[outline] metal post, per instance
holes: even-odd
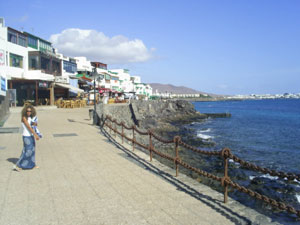
[[[118,121],[114,120],[114,125],[115,123],[114,129],[115,129],[114,133],[115,135],[115,139],[117,136],[117,126],[116,122]]]
[[[124,125],[122,121],[121,125],[122,127],[122,145],[124,142]]]
[[[132,129],[133,133],[132,142],[132,148],[134,152],[134,150],[135,136],[134,129],[135,131],[135,126],[133,124]]]
[[[149,145],[150,159],[150,163],[152,160],[152,134],[150,130],[148,131],[149,137]]]
[[[179,136],[175,136],[174,138],[175,148],[175,155],[176,153],[175,162],[176,174],[176,178],[178,175],[178,164],[179,156],[178,149],[180,137]]]
[[[110,136],[112,132],[112,122],[110,117]]]
[[[38,81],[36,81],[35,84],[36,84],[35,91],[36,96],[34,97],[36,97],[35,102],[37,107],[38,105]]]
[[[96,125],[96,84],[95,86],[96,75],[95,70],[93,76],[94,74],[94,107],[93,120],[93,124]]]
[[[224,177],[222,179],[222,185],[224,188],[224,203],[227,203],[228,199],[228,186],[227,181],[230,181],[230,178],[228,176],[228,158],[230,154],[230,149],[226,148],[224,148],[221,153],[222,156],[224,160]]]

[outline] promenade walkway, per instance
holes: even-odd
[[[270,224],[271,220],[253,210],[249,209],[230,199],[227,205],[222,204],[223,195],[181,174],[178,178],[173,177],[174,171],[154,160],[151,164],[148,156],[138,151],[133,152],[116,144],[100,132],[99,128],[91,124],[88,115],[88,108],[74,109],[56,109],[50,108],[38,108],[39,128],[44,136],[37,144],[36,158],[39,169],[18,172],[11,169],[21,153],[22,145],[21,133],[0,133],[0,225],[51,225],[58,224],[65,225],[69,224],[76,225],[86,224],[91,225],[105,224],[110,225],[125,224],[132,225],[155,224],[169,225],[184,224],[222,225],[231,224]],[[20,108],[14,108],[4,126],[5,127],[20,127]]]

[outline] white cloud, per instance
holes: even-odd
[[[148,49],[143,42],[144,41],[138,39],[130,40],[127,37],[120,35],[115,36],[110,38],[103,33],[95,30],[84,30],[75,28],[71,28],[62,31],[61,33],[51,35],[50,40],[53,44],[54,47],[58,49],[58,51],[68,56],[85,56],[91,60],[95,60],[110,64],[124,63],[143,62],[148,60],[152,57],[152,53],[155,49]]]

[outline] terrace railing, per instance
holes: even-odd
[[[271,176],[276,176],[284,179],[300,181],[300,175],[267,169],[245,161],[234,155],[229,148],[225,148],[219,151],[208,151],[202,150],[187,144],[182,141],[180,136],[176,136],[171,140],[166,140],[150,130],[144,131],[139,130],[135,125],[129,126],[112,118],[111,116],[105,115],[102,121],[103,125],[110,129],[110,133],[114,132],[115,138],[118,133],[122,140],[122,145],[124,142],[124,138],[132,143],[132,150],[134,151],[136,145],[148,151],[150,157],[150,161],[152,161],[153,154],[155,154],[174,163],[176,174],[178,177],[179,169],[179,165],[200,175],[219,182],[224,191],[224,203],[227,203],[228,199],[228,187],[230,187],[246,194],[253,198],[260,200],[271,206],[295,215],[300,218],[300,211],[289,205],[266,196],[240,185],[229,178],[228,173],[228,160],[230,159],[239,164],[243,167],[253,171],[260,172],[264,174],[268,174]],[[180,146],[199,154],[218,157],[222,159],[223,163],[223,176],[221,177],[195,167],[182,160],[179,155],[179,148]],[[153,142],[154,139],[164,144],[172,144],[174,148],[174,156],[163,153],[154,147]],[[149,141],[148,145],[142,144],[136,140],[136,134],[149,137]],[[124,129],[132,132],[132,137],[126,136]],[[121,131],[117,129],[117,126],[121,127]]]

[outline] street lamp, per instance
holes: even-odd
[[[94,105],[93,120],[93,124],[95,125],[97,124],[97,120],[96,107],[96,77],[98,81],[98,79],[100,76],[101,75],[97,73],[97,69],[95,68],[93,68],[93,72],[92,75],[94,78]]]

